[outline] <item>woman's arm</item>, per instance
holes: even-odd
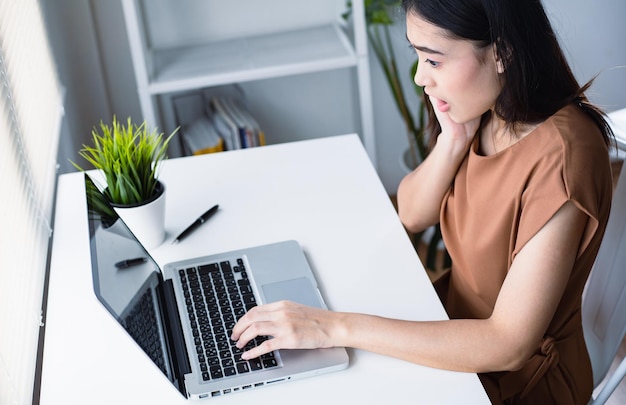
[[[405,227],[412,232],[419,232],[439,222],[440,209],[444,197],[451,185],[455,175],[469,147],[469,143],[456,142],[442,133],[438,138],[437,143],[427,158],[413,171],[403,178],[399,185],[397,194],[398,204],[398,214]]]
[[[397,196],[399,217],[407,229],[412,232],[418,232],[438,222],[440,209],[444,196],[451,184],[461,163],[469,150],[469,146],[476,133],[480,123],[480,117],[468,123],[460,124],[454,123],[449,117],[447,113],[442,113],[436,109],[437,100],[431,97],[430,99],[442,129],[435,146],[427,158],[412,172],[403,178],[399,186]]]
[[[389,319],[370,315],[347,313],[337,313],[286,302],[275,303],[253,308],[235,326],[232,337],[240,348],[257,335],[274,336],[260,346],[245,353],[245,358],[253,358],[270,351],[285,348],[311,348],[341,346],[357,348],[433,367],[460,371],[481,372],[513,370],[523,365],[537,347],[557,307],[572,269],[587,217],[569,201],[552,218],[526,245],[516,257],[505,280],[491,317],[483,320],[455,320],[420,322]]]

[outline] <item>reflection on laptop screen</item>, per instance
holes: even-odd
[[[170,359],[166,349],[165,338],[156,292],[161,276],[157,265],[112,208],[104,199],[103,195],[86,174],[86,184],[93,280],[94,288],[97,297],[107,309],[166,376],[174,383],[170,366]]]

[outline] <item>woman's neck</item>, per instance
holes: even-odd
[[[480,145],[479,149],[481,154],[485,156],[489,156],[494,155],[510,147],[518,142],[533,131],[539,124],[533,124],[509,125],[492,111],[486,123],[482,128],[480,135]]]

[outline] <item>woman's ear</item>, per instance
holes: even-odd
[[[496,63],[497,71],[498,74],[502,74],[505,72],[507,64],[509,63],[512,55],[510,50],[507,45],[500,41],[493,44],[493,50]],[[501,50],[501,52],[497,51]]]
[[[503,74],[505,70],[505,68],[504,64],[500,58],[498,58],[496,59],[497,69],[497,73],[499,74]]]

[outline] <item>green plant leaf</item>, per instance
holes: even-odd
[[[84,145],[78,154],[95,168],[102,171],[107,187],[104,192],[111,202],[118,204],[136,204],[148,200],[153,196],[158,179],[158,170],[162,161],[166,159],[169,142],[177,131],[172,132],[166,139],[156,129],[148,131],[146,122],[136,126],[129,117],[124,125],[114,117],[110,125],[100,122],[99,131],[94,127],[92,131],[92,146]],[[71,162],[78,170],[85,170],[78,164]]]

